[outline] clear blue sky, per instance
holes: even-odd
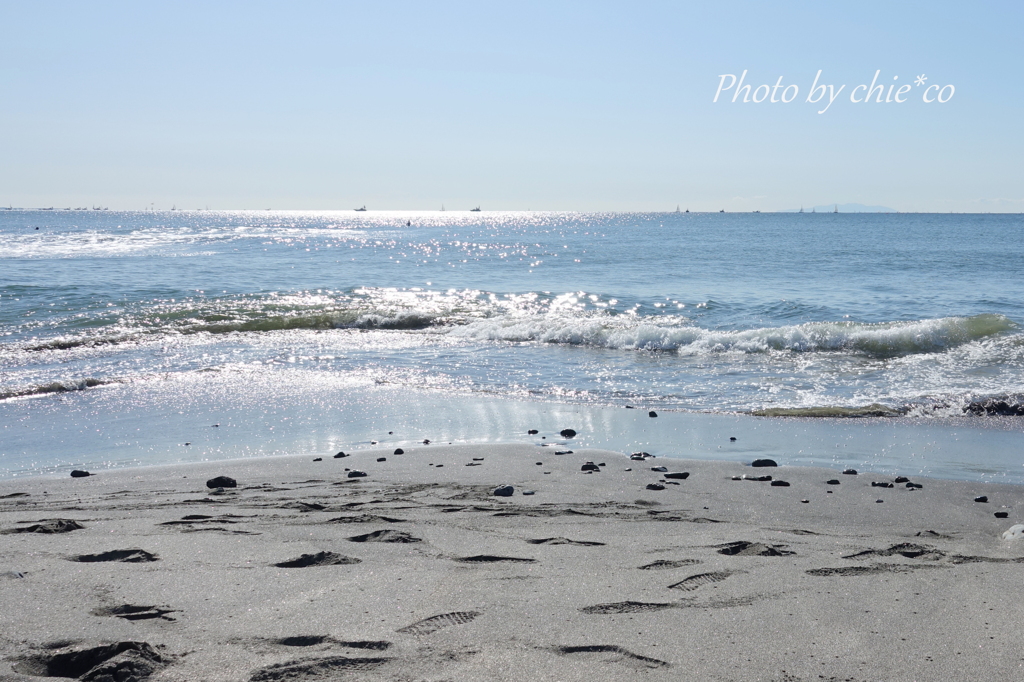
[[[908,211],[1024,211],[1024,51],[1021,47],[1024,3],[1016,2],[515,2],[68,2],[0,0],[0,204],[20,206],[108,205],[112,208],[295,208],[448,209],[657,210],[772,210],[839,202],[881,204]],[[733,103],[729,92],[712,103],[720,75],[744,71],[751,85],[797,84],[801,91],[792,103]],[[912,85],[903,103],[850,103],[849,92],[881,69],[880,82]],[[824,83],[847,86],[826,113],[804,100],[819,68]],[[953,84],[956,94],[945,103],[922,103],[924,88]]]

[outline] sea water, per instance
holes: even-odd
[[[1024,418],[975,414],[985,398],[997,398],[1014,412],[1024,392],[1024,217],[1019,215],[444,212],[12,211],[0,212],[0,477],[58,471],[73,465],[97,467],[330,450],[397,442],[484,442],[525,438],[526,428],[577,428],[579,445],[654,451],[667,455],[744,459],[769,451],[795,463],[848,463],[963,478],[991,477],[1024,483]],[[845,420],[758,418],[746,413],[829,414],[836,408],[892,417]]]

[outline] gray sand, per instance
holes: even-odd
[[[1024,540],[1004,540],[1001,533],[1024,520],[1024,487],[912,478],[921,489],[872,487],[893,477],[800,467],[754,468],[734,463],[656,459],[633,462],[621,453],[525,445],[431,446],[357,452],[345,458],[284,457],[102,472],[87,478],[35,478],[0,483],[0,680],[37,680],[44,674],[92,679],[205,680],[698,680],[1010,680],[1024,677],[1024,655],[1017,636],[1024,614],[1019,588],[1024,572]],[[220,474],[236,479],[239,487],[210,491],[204,481]],[[687,480],[665,479],[652,466],[691,473]],[[788,487],[732,478],[747,475],[786,480]],[[490,494],[501,483],[515,487],[511,498]],[[606,464],[595,474],[580,471],[586,461]],[[368,472],[364,478],[346,478],[346,468]]]

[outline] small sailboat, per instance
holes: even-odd
[[[442,206],[440,210],[443,212],[444,210],[445,212],[445,208],[443,204],[442,205]]]
[[[675,213],[680,213],[680,207],[678,204],[675,210]]]
[[[367,211],[367,209],[365,205],[362,206],[362,207],[354,209],[357,212],[363,212]]]
[[[469,210],[472,212],[480,212],[481,210],[480,206],[478,204],[478,206],[472,209]]]
[[[801,206],[798,212],[800,213],[804,213],[805,212],[803,207]]]
[[[811,213],[816,213],[816,209],[812,207],[812,209]]]
[[[838,207],[836,203],[833,213],[838,213]]]

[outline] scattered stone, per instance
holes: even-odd
[[[327,551],[322,551],[315,554],[303,554],[297,558],[277,563],[273,566],[284,568],[298,568],[324,566],[339,565],[348,565],[361,563],[360,559],[346,556]]]
[[[470,462],[465,464],[465,466],[470,467],[481,466],[481,463],[477,462]]]
[[[539,433],[539,431],[535,429],[531,429],[527,431],[528,435],[535,435]]]
[[[889,488],[893,488],[895,484],[886,482],[876,482],[872,481],[871,484],[872,487]]]
[[[358,470],[349,470],[346,477],[351,478],[366,477],[368,473]]]
[[[505,484],[497,487],[492,491],[492,496],[511,497],[514,493],[514,486]]]
[[[657,466],[651,468],[651,471],[660,472],[668,472],[667,467],[663,466]]]
[[[774,487],[789,487],[791,483],[781,480],[774,480],[769,484]]]
[[[652,490],[657,491],[665,489],[665,486],[657,483],[651,483],[646,486],[646,490]]]
[[[607,464],[603,462],[598,464],[599,467],[605,467],[606,465]]]
[[[434,468],[441,468],[445,466],[442,464],[438,464],[434,466],[436,467]]]
[[[316,462],[322,461],[322,458],[320,457],[316,457],[318,458],[314,458],[313,461]]]
[[[909,482],[909,478],[908,478],[904,476],[899,476],[895,478],[894,483],[898,484],[903,483]]]
[[[570,429],[563,429],[560,433],[561,436],[566,439],[570,439],[574,438],[577,434],[576,430]]]
[[[847,475],[858,475],[858,473],[856,469],[848,468],[843,471],[842,474]]]
[[[581,471],[600,471],[599,467],[594,463],[592,461],[588,461],[581,466]]]
[[[665,476],[666,479],[678,479],[685,480],[690,476],[689,472],[677,472],[673,473],[666,473]]]
[[[87,477],[93,474],[89,472],[84,470],[72,470],[70,476],[76,478],[83,477]]]
[[[656,412],[656,411],[651,410],[653,411],[649,411],[648,416],[651,418],[657,418],[658,416]]]
[[[908,480],[905,487],[909,489],[919,489],[923,488],[923,485],[921,484],[910,482]]]
[[[350,456],[342,451],[341,451],[334,455],[334,458],[342,458]]]
[[[772,481],[773,477],[769,475],[758,476],[754,476],[744,475],[739,480],[745,480],[757,482],[765,482]]]
[[[543,464],[543,462],[536,462],[535,464],[538,466],[542,466]]]
[[[232,478],[225,476],[220,476],[207,480],[206,485],[209,489],[222,488],[233,488],[237,487],[237,482]]]
[[[388,529],[385,529],[347,538],[351,542],[407,543],[415,543],[422,542],[422,539],[411,535],[407,532]]]
[[[825,483],[828,485],[840,485],[840,481],[837,479],[830,479]]]
[[[632,468],[628,468],[627,466],[627,468],[623,470],[626,471],[632,471]]]
[[[472,461],[484,461],[484,458],[482,457],[476,457],[472,458]]]
[[[398,448],[394,450],[393,454],[396,455],[402,455],[404,454],[404,450],[402,448]]]
[[[1008,518],[1008,512],[1004,511],[999,511],[1001,512],[995,512],[994,514],[995,518],[999,518],[1001,519]]]
[[[535,494],[535,491],[533,490],[526,490],[522,492],[523,495],[530,496]]]
[[[386,457],[380,457],[375,460],[378,462],[385,462],[387,461]]]
[[[429,445],[431,441],[429,439],[425,439],[422,441],[424,445]]]
[[[803,499],[802,498],[801,503],[809,503],[809,500],[807,499]]]
[[[755,459],[751,464],[752,467],[776,467],[778,466],[777,462],[771,459]]]
[[[554,455],[562,455],[573,454],[573,451],[569,450],[563,450],[561,451],[555,451]]]
[[[974,502],[979,503],[988,503],[988,497],[983,495],[984,496],[979,496],[975,498],[974,497]]]
[[[728,439],[732,442],[736,441],[738,439],[735,437],[730,437],[730,439]]]
[[[881,499],[877,499],[876,502],[877,503],[882,503],[885,501]]]

